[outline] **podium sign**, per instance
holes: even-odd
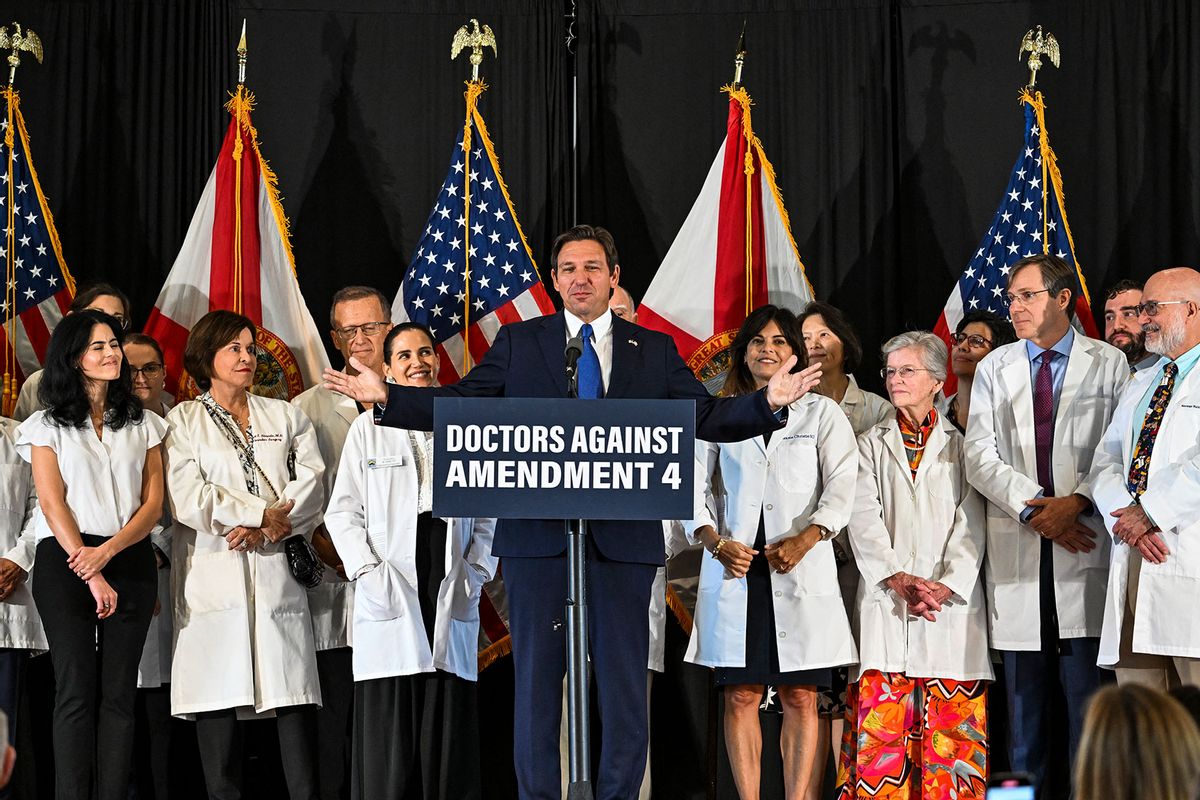
[[[472,516],[506,518],[613,520],[630,519],[689,519],[693,518],[695,403],[690,400],[436,398],[434,405],[434,456],[433,515],[444,517]]]

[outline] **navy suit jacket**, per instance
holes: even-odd
[[[383,425],[419,430],[433,430],[433,402],[436,397],[467,397],[568,398],[568,386],[564,368],[564,351],[567,340],[565,318],[563,312],[501,327],[484,358],[456,385],[434,388],[389,386],[389,400],[380,420]],[[713,398],[685,365],[670,337],[612,316],[612,366],[605,398],[664,399],[688,399],[696,401],[696,429],[698,438],[715,442],[738,441],[780,428],[783,424],[771,410],[763,391],[732,398]],[[589,532],[603,556],[616,561],[662,565],[664,561],[664,540],[660,521],[595,521],[589,523]],[[497,521],[492,550],[496,556],[540,557],[564,554],[566,541],[562,520],[504,519]]]

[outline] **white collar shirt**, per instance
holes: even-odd
[[[592,342],[599,360],[603,385],[606,390],[611,384],[610,378],[612,365],[613,339],[612,332],[612,312],[606,309],[602,315],[591,322],[592,330]],[[567,332],[567,341],[577,336],[584,322],[569,311],[563,309]]]
[[[17,449],[22,458],[32,462],[32,446],[45,446],[55,452],[66,492],[66,503],[81,533],[109,538],[119,532],[141,506],[142,478],[147,451],[159,444],[167,433],[167,423],[156,414],[147,410],[139,422],[131,422],[117,430],[105,426],[102,439],[97,436],[90,422],[81,428],[58,426],[43,410],[35,413],[18,428]],[[54,536],[43,514],[38,514],[36,535],[37,541]]]

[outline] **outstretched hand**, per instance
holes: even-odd
[[[357,375],[351,375],[345,372],[326,368],[323,373],[323,384],[325,388],[345,395],[363,404],[385,403],[388,396],[388,390],[381,377],[361,363],[357,358],[350,357],[349,366],[359,371]]]
[[[766,398],[772,410],[777,410],[796,401],[819,383],[822,373],[820,363],[814,364],[796,373],[791,372],[798,360],[796,355],[791,355],[770,379],[766,388]]]

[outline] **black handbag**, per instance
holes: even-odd
[[[290,570],[293,576],[300,584],[309,589],[315,588],[323,581],[324,566],[311,544],[302,535],[294,535],[284,540],[284,548]]]

